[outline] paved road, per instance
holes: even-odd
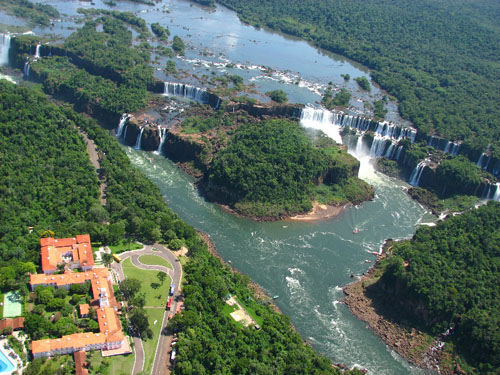
[[[175,285],[174,302],[170,311],[165,311],[162,322],[161,332],[156,351],[152,372],[153,375],[170,374],[170,364],[169,360],[170,356],[170,347],[172,336],[166,334],[166,327],[169,315],[173,316],[177,306],[176,298],[179,294],[179,288],[182,277],[182,267],[176,256],[172,252],[162,245],[158,244],[151,245],[147,245],[141,250],[128,251],[120,254],[120,258],[123,260],[130,258],[133,265],[139,268],[166,272],[168,274]],[[138,374],[143,370],[144,364],[144,353],[141,339],[134,338],[134,342],[136,350],[136,357],[134,367],[133,374]],[[148,265],[142,264],[139,260],[140,256],[149,254],[159,256],[163,258],[172,264],[173,270],[163,266],[157,265]],[[114,263],[112,267],[118,274],[120,280],[124,279],[123,270],[121,264]],[[152,250],[153,247],[159,251]]]

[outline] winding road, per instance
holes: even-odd
[[[173,316],[177,307],[177,300],[180,290],[179,286],[182,278],[182,267],[177,257],[168,249],[165,246],[158,244],[152,245],[145,245],[143,249],[124,252],[119,255],[122,261],[129,258],[134,266],[141,269],[160,271],[167,273],[175,285],[174,297],[174,301],[170,311],[166,310],[163,317],[159,340],[157,346],[152,370],[151,374],[155,375],[166,374],[170,374],[169,352],[172,336],[167,333],[166,327],[169,319],[169,315]],[[144,365],[145,357],[142,342],[139,338],[133,337],[134,346],[136,351],[135,361],[132,374],[140,374],[144,369]],[[153,255],[162,257],[172,265],[173,269],[158,265],[146,265],[141,263],[139,259],[143,255]],[[111,267],[116,273],[120,282],[125,278],[121,263],[113,263]]]

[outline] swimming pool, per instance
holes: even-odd
[[[14,366],[11,359],[7,357],[3,349],[4,348],[0,348],[0,374],[9,374],[16,369],[16,366]]]

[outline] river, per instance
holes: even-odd
[[[232,265],[249,276],[272,295],[278,295],[276,302],[282,311],[291,317],[292,322],[304,339],[308,339],[316,350],[336,362],[368,369],[370,374],[387,375],[422,374],[392,351],[341,303],[343,286],[352,281],[351,275],[360,275],[372,265],[375,259],[371,252],[379,250],[386,238],[410,238],[419,222],[427,219],[425,210],[406,195],[403,183],[374,172],[365,154],[355,154],[363,161],[359,176],[375,187],[375,200],[347,209],[340,217],[315,223],[283,222],[260,223],[236,217],[203,200],[198,193],[192,179],[164,157],[123,146],[135,166],[144,172],[158,185],[169,204],[185,221],[209,234],[223,258],[232,261]],[[345,82],[339,75],[349,73],[351,77],[368,76],[368,70],[339,56],[319,51],[305,42],[242,24],[233,12],[221,7],[213,11],[181,0],[169,0],[152,7],[130,2],[120,2],[112,9],[133,11],[149,23],[156,22],[169,27],[173,35],[180,35],[187,43],[186,57],[176,59],[177,67],[199,75],[226,72],[242,75],[247,83],[255,83],[259,92],[280,88],[287,92],[291,101],[299,103],[314,103],[320,99],[319,93],[331,82],[339,88],[346,87],[354,93],[351,103],[357,112],[365,111],[364,102],[379,99],[384,95],[374,84],[371,94],[361,92],[354,81]],[[110,8],[99,1],[94,3],[73,1],[54,0],[38,2],[53,4],[64,16],[51,28],[34,28],[36,35],[56,34],[66,36],[74,30],[77,7]],[[388,119],[401,123],[395,103],[390,103]],[[338,139],[338,129],[326,129],[329,135]],[[157,77],[171,80],[161,70],[156,70]],[[7,23],[10,18],[0,14],[0,23]],[[265,67],[273,68],[273,73],[264,74]],[[228,62],[235,63],[234,67],[227,67]],[[358,234],[353,234],[353,228],[358,228]],[[18,27],[23,21],[14,20]]]

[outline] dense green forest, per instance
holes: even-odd
[[[358,0],[275,0],[263,2],[256,0],[218,0],[218,2],[237,11],[242,20],[260,27],[267,27],[306,39],[323,48],[344,55],[369,67],[373,78],[400,101],[399,109],[403,117],[412,121],[419,130],[419,137],[435,133],[451,140],[468,139],[482,152],[490,142],[493,155],[500,156],[500,108],[499,104],[500,81],[500,27],[498,21],[500,14],[499,2],[494,0],[464,1],[432,0],[428,1],[393,0],[380,0],[369,2]]]
[[[311,200],[316,199],[321,201],[327,199],[324,203],[337,204],[366,200],[371,198],[372,190],[367,184],[356,178],[359,163],[336,145],[322,142],[314,144],[297,122],[286,120],[269,120],[260,122],[244,124],[238,128],[227,142],[227,146],[215,155],[208,174],[208,189],[216,194],[216,199],[228,204],[238,212],[250,216],[276,218],[309,211],[312,207]],[[352,190],[356,184],[360,190]]]
[[[382,265],[385,270],[381,278],[372,288],[381,289],[392,309],[399,305],[403,311],[435,334],[443,333],[452,327],[451,334],[444,340],[454,344],[459,352],[482,374],[497,374],[500,367],[500,267],[500,203],[490,201],[487,205],[448,219],[434,227],[422,227],[418,229],[412,240],[393,243],[391,254]]]

